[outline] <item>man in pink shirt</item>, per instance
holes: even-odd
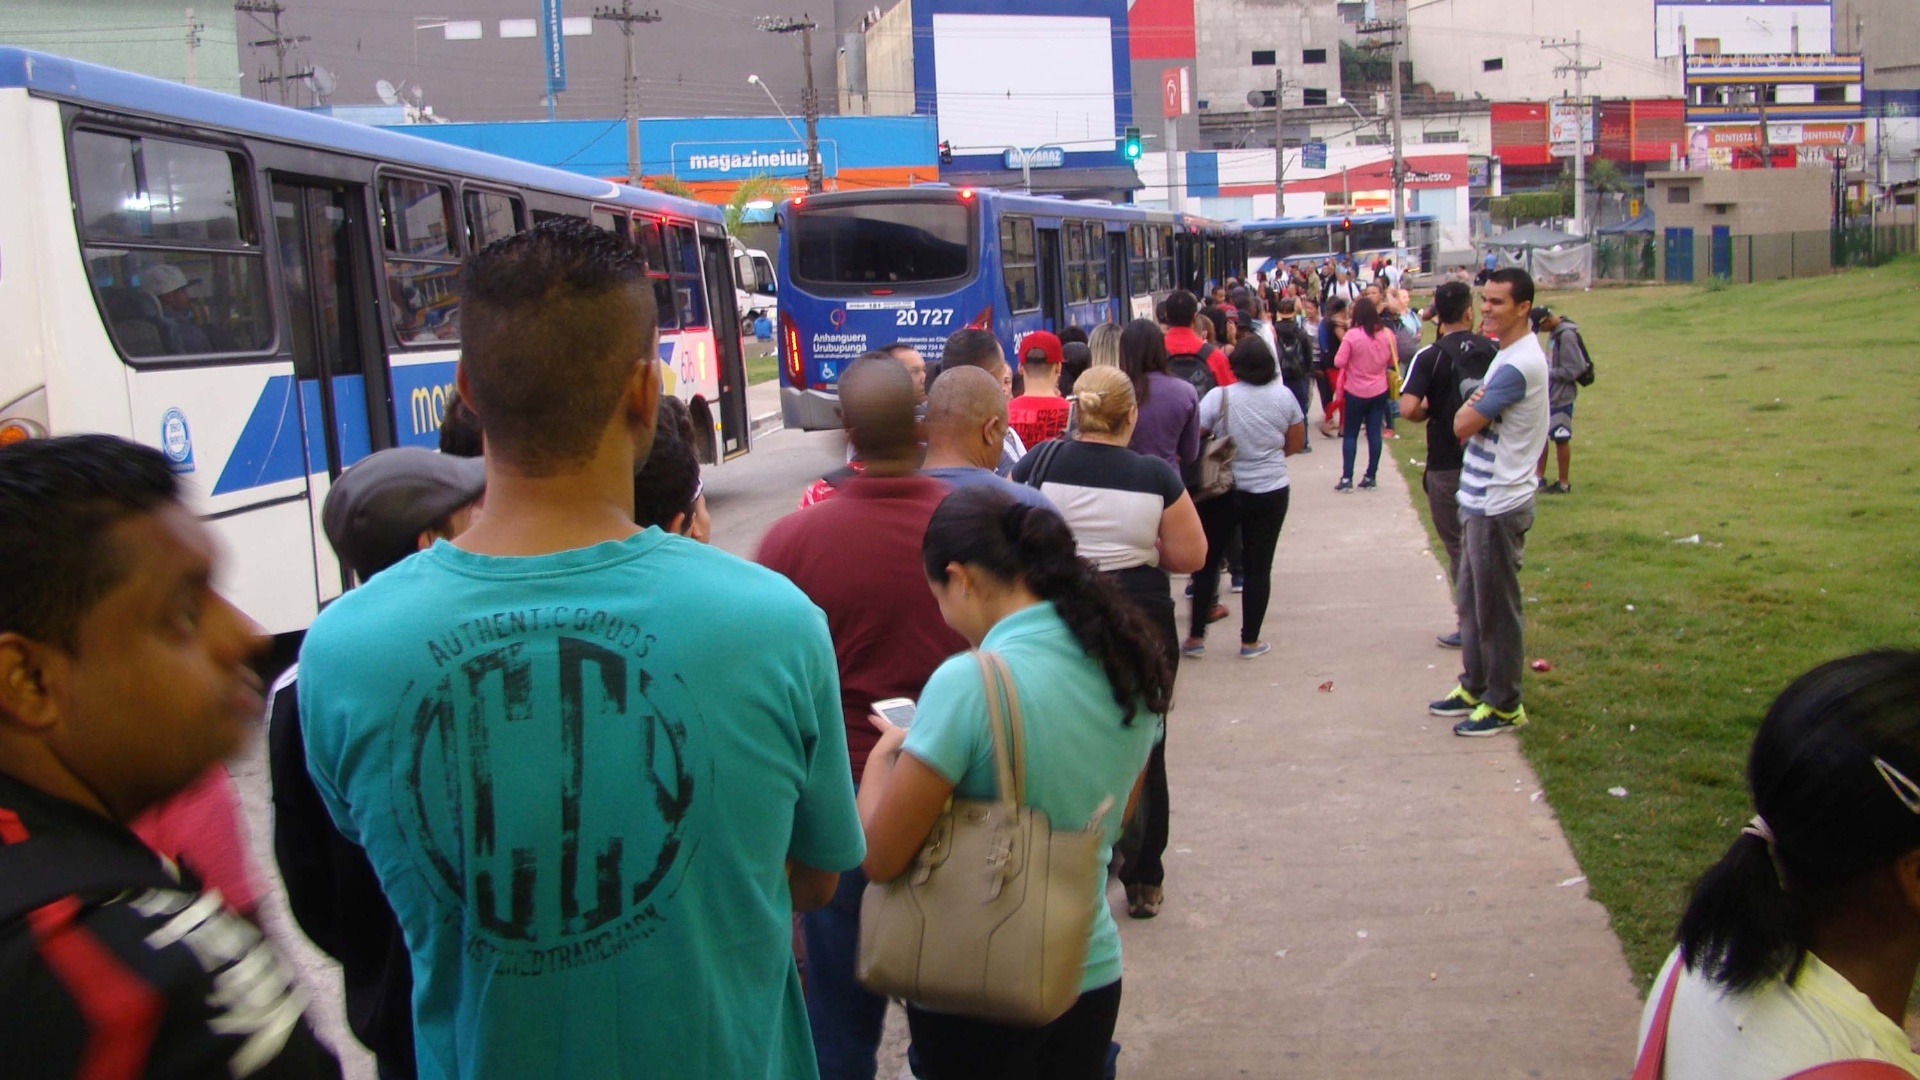
[[[1342,339],[1333,364],[1344,373],[1343,438],[1343,472],[1335,490],[1342,493],[1351,492],[1358,437],[1363,426],[1368,437],[1369,459],[1365,474],[1358,487],[1363,490],[1376,489],[1376,476],[1382,454],[1382,427],[1386,420],[1390,386],[1387,371],[1395,362],[1395,341],[1391,330],[1384,325],[1377,305],[1365,295],[1353,304],[1352,326]]]

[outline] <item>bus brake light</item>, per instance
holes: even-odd
[[[788,385],[794,387],[804,387],[804,360],[801,349],[800,335],[795,321],[791,314],[783,311],[780,315],[782,358]]]
[[[975,197],[975,190],[969,187],[965,187],[960,190],[959,197],[963,202],[970,201]]]
[[[981,311],[974,319],[967,324],[968,329],[988,330],[992,328],[993,310],[990,306]]]

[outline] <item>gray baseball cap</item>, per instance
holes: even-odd
[[[363,582],[417,550],[419,533],[483,496],[486,484],[484,459],[450,456],[418,447],[400,447],[375,452],[348,468],[333,484],[323,504],[322,526],[336,553]]]

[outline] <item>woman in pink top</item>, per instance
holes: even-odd
[[[1373,490],[1382,452],[1382,427],[1386,420],[1389,389],[1388,368],[1398,364],[1394,335],[1383,323],[1375,302],[1363,296],[1352,305],[1352,326],[1343,337],[1333,363],[1344,375],[1343,438],[1343,473],[1335,491],[1351,493],[1358,436],[1363,424],[1368,438],[1369,456],[1367,470],[1358,487]]]

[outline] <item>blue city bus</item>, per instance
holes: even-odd
[[[949,333],[967,327],[994,331],[1011,357],[1019,337],[1029,332],[1153,317],[1157,303],[1177,287],[1198,291],[1241,272],[1246,258],[1236,227],[1196,216],[1095,202],[931,184],[907,188],[798,196],[781,206],[779,328],[783,420],[788,427],[817,430],[840,427],[836,386],[841,368],[864,351],[904,341],[936,363]]]
[[[1358,259],[1378,254],[1392,255],[1395,249],[1392,237],[1394,219],[1392,213],[1360,213],[1343,215],[1265,219],[1243,222],[1240,226],[1247,258],[1256,262],[1246,268],[1251,271],[1271,270],[1275,261],[1293,262],[1304,256],[1328,257],[1336,253],[1350,255]],[[1438,224],[1433,214],[1406,214],[1408,269],[1416,270],[1438,266]]]

